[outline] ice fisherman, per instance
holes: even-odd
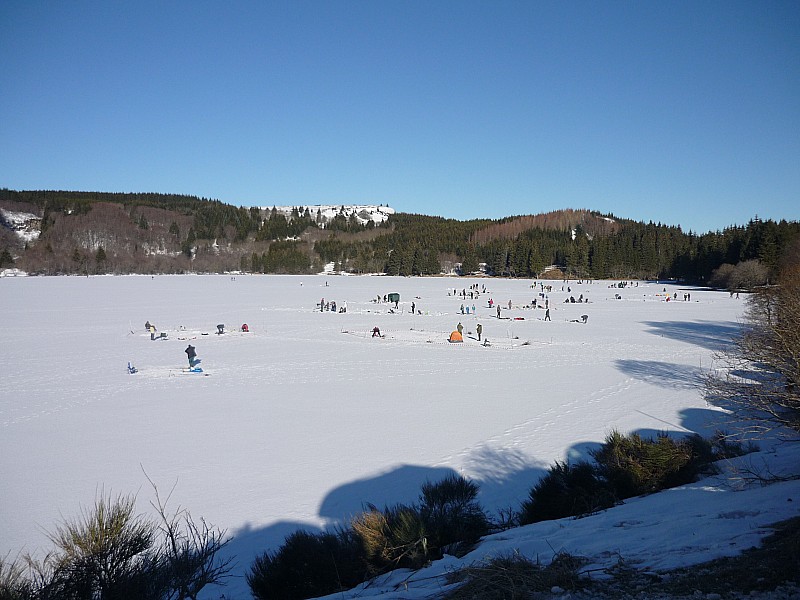
[[[190,368],[194,367],[196,363],[196,356],[197,356],[195,347],[189,344],[185,351],[187,355]]]
[[[459,334],[462,334],[463,330],[463,326],[461,322],[459,322],[457,326],[457,331],[458,329]]]
[[[476,326],[476,330],[478,338],[478,341],[481,341],[482,327],[482,326],[479,322]]]

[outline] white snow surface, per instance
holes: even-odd
[[[725,412],[705,402],[699,381],[714,364],[711,356],[737,332],[744,302],[723,293],[645,282],[623,289],[609,288],[609,282],[570,283],[570,293],[557,282],[549,296],[552,322],[543,322],[544,310],[521,308],[539,294],[530,281],[490,279],[223,275],[218,276],[26,277],[0,279],[3,333],[0,345],[0,556],[49,550],[46,532],[90,506],[100,494],[135,493],[140,512],[152,513],[150,478],[164,495],[175,486],[171,500],[235,536],[227,550],[237,556],[236,576],[225,586],[207,590],[206,598],[249,598],[244,576],[257,553],[278,548],[287,534],[300,527],[315,531],[346,521],[368,502],[379,506],[417,500],[421,484],[458,472],[481,484],[480,501],[489,512],[518,507],[553,461],[585,459],[612,429],[649,435],[659,432],[708,434],[723,426]],[[597,567],[612,565],[621,557],[646,569],[664,569],[742,552],[770,532],[767,525],[799,514],[800,480],[763,487],[738,485],[728,464],[722,474],[677,489],[633,500],[594,516],[536,524],[491,535],[462,560],[448,557],[416,573],[397,572],[338,598],[429,598],[446,589],[444,574],[459,566],[517,551],[546,562],[559,550],[587,557]],[[787,475],[799,465],[797,445],[762,445],[762,450],[737,461]],[[202,359],[203,375],[182,374],[189,342]],[[476,300],[452,295],[474,283],[489,289]],[[347,313],[319,312],[320,298],[347,306]],[[450,344],[445,340],[460,321],[464,326],[464,344]],[[169,338],[153,342],[144,329],[147,319]],[[401,293],[400,307],[371,301],[392,292]],[[480,345],[473,334],[479,321],[491,345]],[[487,303],[489,298],[506,307],[501,321]],[[590,304],[563,304],[567,295],[589,298]],[[477,307],[477,314],[460,315],[460,305]],[[665,302],[664,289],[679,300]],[[140,370],[128,375],[129,360]],[[376,325],[385,337],[371,337]],[[422,314],[410,315],[411,301]],[[221,322],[228,332],[214,335]],[[251,332],[237,331],[246,322]]]

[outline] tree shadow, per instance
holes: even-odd
[[[428,481],[435,482],[457,473],[449,467],[426,467],[410,465],[403,465],[387,473],[345,484],[333,490],[326,495],[319,508],[319,516],[326,518],[329,522],[347,524],[352,517],[364,512],[366,503],[372,504],[379,508],[400,503],[412,503],[418,499],[420,487]]]
[[[231,559],[232,563],[236,565],[231,576],[225,580],[224,585],[213,585],[208,587],[208,594],[204,593],[200,598],[250,598],[250,590],[245,578],[256,558],[266,552],[274,553],[282,546],[287,536],[299,530],[303,530],[312,533],[322,533],[321,529],[311,524],[288,521],[280,521],[269,525],[261,527],[254,527],[249,523],[234,531],[229,531],[230,541],[219,553],[220,560]]]
[[[656,361],[616,360],[616,367],[622,372],[641,381],[669,390],[697,390],[704,394],[709,408],[688,408],[680,411],[680,423],[670,422],[641,410],[636,411],[665,425],[663,429],[641,429],[636,431],[640,436],[652,438],[660,434],[665,434],[671,437],[681,437],[693,432],[707,438],[717,431],[726,431],[735,425],[730,413],[731,406],[723,401],[710,396],[706,391],[708,371],[695,366]]]
[[[643,324],[650,328],[649,333],[692,344],[717,352],[731,348],[734,339],[741,333],[741,325],[735,322],[701,321],[648,321]]]
[[[471,453],[465,461],[465,465],[471,473],[470,479],[480,486],[478,501],[484,506],[496,507],[496,510],[519,509],[519,503],[527,496],[530,489],[547,471],[548,465],[527,455],[516,449],[498,449],[487,446],[481,446]]]
[[[319,516],[326,520],[326,529],[349,527],[350,519],[364,511],[368,503],[380,508],[400,503],[410,504],[418,501],[422,484],[429,482],[434,483],[458,473],[450,467],[427,467],[415,465],[403,465],[383,474],[347,483],[329,492],[320,503]],[[478,500],[491,518],[503,518],[501,512],[520,511],[531,490],[548,471],[552,465],[536,459],[516,449],[498,449],[484,445],[474,450],[465,459],[464,468],[471,473],[469,479],[479,486]],[[259,528],[247,526],[231,533],[235,536],[222,553],[224,557],[234,556],[241,572],[246,573],[255,558],[265,552],[276,553],[284,543],[286,537],[298,530],[321,534],[323,528],[300,522],[283,521]],[[680,411],[678,423],[663,422],[664,428],[643,428],[630,432],[652,440],[662,434],[677,439],[693,434],[709,437],[729,424],[730,415],[715,408],[688,408]],[[646,361],[618,361],[618,368],[628,374],[667,388],[695,388],[699,383],[700,370],[693,367]],[[593,462],[592,453],[601,448],[605,440],[586,440],[572,444],[566,451],[564,460],[572,464],[583,460]],[[231,598],[239,597],[249,593],[244,576],[234,577],[226,588],[213,589]],[[651,418],[661,420],[642,411],[638,411]]]
[[[628,360],[617,360],[614,365],[622,372],[641,381],[669,389],[690,390],[702,388],[704,384],[705,371],[697,367],[692,366],[656,361]]]

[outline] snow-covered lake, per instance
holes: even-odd
[[[547,282],[551,321],[544,321],[545,310],[522,307],[542,298],[531,280],[309,276],[208,276],[0,278],[3,330],[0,345],[0,556],[51,547],[44,532],[92,503],[100,493],[137,493],[140,511],[148,511],[153,495],[146,474],[165,492],[175,486],[173,501],[236,536],[229,549],[238,555],[240,576],[258,552],[276,547],[297,527],[315,529],[346,520],[368,502],[378,505],[416,500],[421,484],[456,471],[481,484],[480,502],[490,511],[519,507],[532,486],[554,461],[584,457],[613,429],[652,435],[659,431],[710,433],[718,427],[722,412],[707,404],[698,385],[714,356],[737,331],[744,301],[724,293],[642,282],[618,290],[606,282]],[[204,374],[184,374],[189,343],[196,347]],[[240,578],[223,590],[229,599],[248,595]],[[347,313],[320,312],[320,299],[347,306]],[[169,337],[154,342],[143,327],[147,319]],[[446,341],[459,322],[464,326],[464,344]],[[472,300],[459,294],[473,284],[488,290]],[[399,306],[374,300],[395,291],[401,295]],[[590,303],[563,304],[566,297],[583,295]],[[476,341],[478,322],[489,345]],[[666,553],[653,568],[673,564]],[[501,320],[489,299],[503,307]],[[225,324],[226,333],[217,336],[217,324]],[[385,337],[371,337],[375,326]],[[139,369],[129,375],[128,361]],[[411,302],[421,314],[410,314]]]

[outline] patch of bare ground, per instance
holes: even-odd
[[[550,565],[542,565],[518,556],[497,558],[480,565],[471,566],[453,573],[450,581],[464,583],[446,596],[446,600],[550,600],[555,598],[577,600],[682,600],[686,599],[725,600],[800,600],[800,516],[774,525],[774,532],[763,540],[762,546],[748,550],[737,556],[718,559],[690,567],[661,572],[643,571],[627,566],[622,560],[599,579],[581,570],[586,562],[577,556],[559,555]]]

